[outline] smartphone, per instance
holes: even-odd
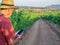
[[[20,29],[17,34],[20,35],[21,35],[22,31],[23,32],[25,31],[22,29]]]

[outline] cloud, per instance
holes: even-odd
[[[60,4],[60,0],[17,0],[19,1],[15,0],[15,5],[24,6],[35,6],[42,7],[53,4]]]
[[[38,7],[42,7],[54,4],[60,4],[60,0],[14,0],[15,3],[14,4],[18,6],[33,6]],[[1,3],[2,0],[0,0]]]
[[[2,0],[0,0],[1,3]]]

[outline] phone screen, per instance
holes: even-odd
[[[20,30],[19,31],[17,34],[21,35],[21,33],[25,30],[22,29]]]

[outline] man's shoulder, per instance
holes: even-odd
[[[0,16],[3,16],[3,14],[0,14]]]
[[[1,22],[12,22],[2,14],[0,14],[0,18]]]

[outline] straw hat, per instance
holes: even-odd
[[[0,7],[1,9],[4,8],[15,8],[14,5],[14,0],[2,0],[2,6]]]
[[[11,16],[12,12],[15,7],[14,4],[14,0],[2,0],[2,3],[0,9],[1,7],[1,13],[4,14],[5,17],[8,18]]]

